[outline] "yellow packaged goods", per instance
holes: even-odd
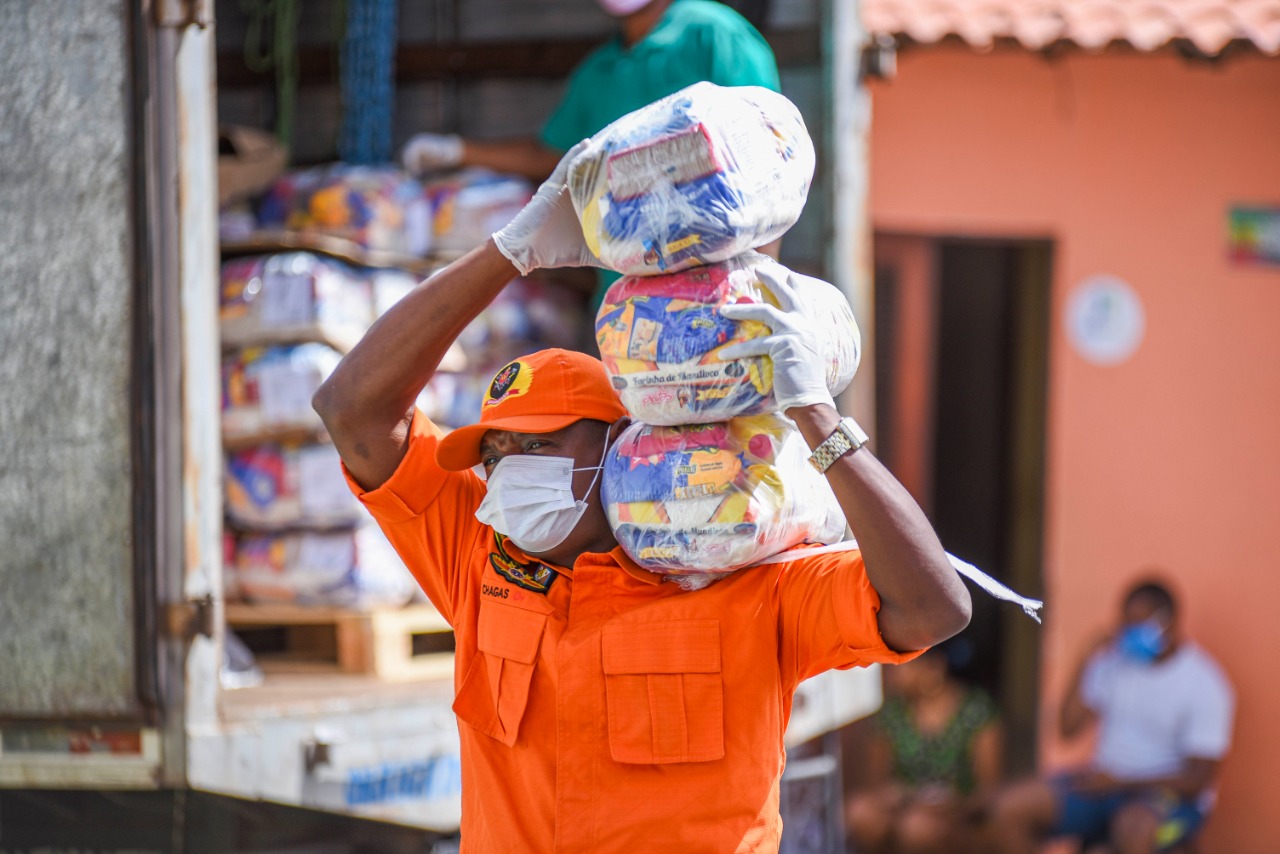
[[[806,200],[815,165],[814,147],[798,109],[782,95],[760,87],[723,87],[703,81],[627,115],[598,132],[570,166],[568,187],[588,248],[608,267],[630,275],[652,275],[725,260],[777,239],[797,221]]]
[[[596,338],[601,358],[626,409],[643,422],[660,425],[705,423],[777,409],[772,392],[772,363],[766,356],[722,361],[718,353],[728,345],[770,334],[764,323],[731,320],[720,315],[721,306],[740,303],[776,303],[768,288],[754,272],[766,264],[784,278],[787,270],[765,256],[751,252],[732,260],[662,276],[626,276],[608,289],[596,320]],[[835,287],[816,279],[796,277],[798,293],[807,313],[814,319],[828,363],[827,382],[833,396],[843,390],[853,378],[860,359],[860,333],[846,298]]]
[[[310,444],[298,446],[267,443],[227,454],[224,475],[227,517],[236,527],[269,530],[303,526],[318,527],[349,526],[367,517],[365,511],[346,485],[337,451],[330,444]]]
[[[663,575],[701,576],[705,581],[749,565],[802,542],[835,543],[842,538],[846,522],[828,483],[808,463],[809,448],[791,422],[774,413],[703,425],[665,427],[633,423],[608,452],[602,480],[602,496],[610,524],[620,545],[640,566]]]

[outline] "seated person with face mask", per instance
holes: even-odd
[[[1012,786],[997,798],[993,830],[1004,853],[1032,854],[1042,838],[1077,837],[1088,850],[1114,853],[1183,851],[1200,829],[1213,803],[1215,777],[1230,744],[1234,706],[1233,690],[1219,665],[1200,647],[1179,635],[1177,604],[1166,586],[1153,580],[1134,585],[1124,598],[1119,629],[1096,642],[1080,663],[1061,708],[1060,727],[1064,738],[1071,739],[1096,726],[1097,741],[1090,767],[1044,780],[1031,780]]]
[[[970,598],[919,506],[866,448],[847,439],[827,386],[811,317],[769,307],[772,333],[757,344],[773,359],[775,397],[811,447],[858,539],[859,550],[829,551],[742,570],[694,592],[637,567],[616,544],[600,499],[601,458],[629,420],[599,360],[581,354],[548,349],[510,363],[492,381],[476,424],[446,435],[413,406],[453,339],[518,272],[592,263],[563,184],[574,148],[523,211],[488,242],[421,284],[380,319],[319,390],[313,400],[340,452],[350,483],[456,634],[455,701],[463,769],[461,838],[467,851],[777,851],[781,833],[779,802],[784,736],[797,683],[826,669],[904,661],[961,630],[969,622]]]

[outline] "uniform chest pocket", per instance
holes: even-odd
[[[605,627],[602,638],[602,657],[606,685],[609,745],[613,760],[624,763],[657,764],[715,761],[724,757],[724,722],[719,623],[712,619]]]
[[[528,701],[534,669],[547,620],[546,615],[507,606],[487,599],[480,603],[477,628],[478,653],[474,657],[455,699],[453,709],[458,718],[473,728],[510,746],[515,744]]]

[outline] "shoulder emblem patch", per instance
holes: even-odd
[[[500,576],[521,588],[545,595],[554,581],[559,577],[557,572],[543,564],[536,562],[525,564],[518,562],[508,554],[505,548],[506,536],[495,532],[495,541],[496,551],[490,553],[489,558],[491,565]]]

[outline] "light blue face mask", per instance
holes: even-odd
[[[1124,627],[1119,637],[1117,645],[1121,654],[1138,663],[1151,664],[1167,649],[1166,628],[1159,622],[1153,619]]]

